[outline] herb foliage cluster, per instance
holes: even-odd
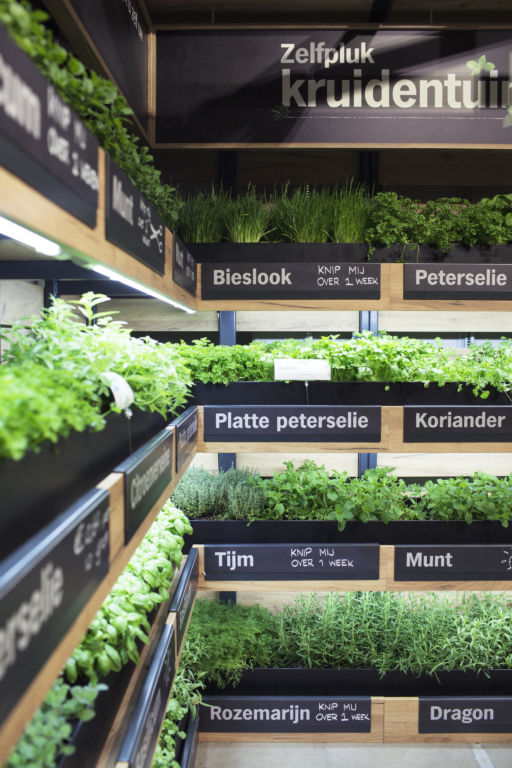
[[[493,387],[502,392],[510,392],[512,379],[512,340],[502,339],[495,348],[490,341],[480,344],[471,344],[464,356],[453,355],[440,338],[431,341],[407,337],[398,337],[381,331],[377,336],[367,331],[344,340],[334,335],[317,339],[287,339],[268,342],[256,341],[246,345],[225,346],[212,344],[208,339],[198,339],[189,344],[183,342],[175,345],[193,380],[205,383],[226,384],[237,381],[272,381],[274,377],[274,359],[286,358],[327,360],[331,368],[331,381],[413,382],[436,383],[441,386],[449,382],[472,385],[474,393],[484,398],[488,396],[488,387]]]
[[[0,458],[20,459],[27,451],[36,449],[46,440],[53,442],[75,430],[82,431],[87,428],[98,430],[104,429],[108,412],[120,412],[112,397],[106,374],[115,373],[123,377],[134,393],[134,404],[143,411],[157,412],[164,416],[176,412],[186,399],[190,378],[178,352],[169,345],[161,344],[150,338],[138,339],[132,338],[128,329],[106,312],[96,312],[96,308],[107,298],[89,293],[75,303],[58,299],[31,325],[30,333],[21,322],[0,334],[6,345],[3,363],[0,367]]]
[[[176,227],[178,235],[186,242],[230,242],[365,243],[370,246],[369,253],[376,247],[399,245],[413,247],[427,243],[443,253],[449,252],[455,243],[471,248],[512,242],[512,194],[501,194],[472,203],[466,199],[453,197],[422,202],[393,192],[380,192],[373,195],[363,186],[352,182],[343,187],[317,188],[306,185],[291,190],[289,185],[268,195],[258,194],[252,185],[235,197],[225,190],[200,191],[184,200]]]
[[[328,593],[323,597],[316,594],[302,594],[275,614],[258,605],[245,606],[197,600],[189,630],[189,640],[203,639],[205,651],[203,658],[207,679],[221,686],[237,684],[244,670],[255,667],[374,668],[383,675],[392,670],[435,676],[438,671],[455,669],[482,671],[512,667],[510,640],[511,609],[506,596],[466,593],[457,599],[437,593],[416,594],[381,592],[351,592],[346,594]]]
[[[382,467],[367,470],[360,478],[349,476],[346,472],[328,471],[311,460],[307,460],[297,468],[291,461],[285,462],[285,470],[269,478],[262,478],[245,470],[234,469],[215,475],[201,468],[190,468],[178,484],[172,496],[173,503],[180,507],[191,519],[204,518],[244,520],[251,522],[258,520],[332,520],[337,522],[340,531],[351,521],[388,523],[394,520],[427,520],[472,522],[476,520],[498,521],[506,528],[512,518],[512,475],[501,478],[479,471],[468,477],[454,477],[429,480],[423,485],[408,483],[394,475],[392,468]]]

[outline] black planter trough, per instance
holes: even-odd
[[[393,406],[410,405],[452,405],[456,406],[473,405],[510,405],[510,399],[504,394],[490,387],[488,397],[484,400],[473,393],[473,388],[468,384],[448,383],[442,386],[432,383],[427,387],[421,382],[396,382],[388,384],[381,382],[365,382],[355,381],[347,382],[314,381],[310,382],[235,382],[228,384],[195,383],[190,394],[195,405],[328,405],[389,405]]]
[[[185,553],[193,546],[201,544],[294,544],[375,543],[384,545],[415,544],[419,545],[480,544],[505,544],[511,539],[507,529],[495,521],[476,521],[470,524],[458,521],[393,521],[387,524],[380,522],[348,522],[341,532],[335,521],[309,521],[299,520],[257,521],[250,523],[238,520],[215,520],[197,519],[191,521],[193,534],[185,536]]]
[[[31,452],[19,461],[7,460],[0,462],[0,484],[2,488],[2,516],[0,522],[0,560],[5,557],[103,479],[120,463],[160,431],[168,422],[157,413],[151,414],[134,408],[132,418],[128,419],[122,414],[111,413],[107,417],[107,426],[99,432],[74,432],[56,444],[44,443],[38,452]]]
[[[187,243],[187,248],[197,261],[215,263],[227,262],[252,263],[264,262],[287,263],[299,262],[380,263],[427,263],[431,262],[444,263],[479,264],[483,263],[500,264],[512,263],[512,244],[504,244],[469,248],[455,244],[448,253],[444,253],[432,246],[422,244],[418,247],[413,245],[405,247],[400,244],[376,248],[370,253],[370,245],[361,243],[223,243]]]
[[[298,668],[257,668],[244,671],[238,685],[221,688],[211,682],[207,686],[203,695],[228,696],[385,696],[507,696],[512,693],[512,669],[487,670],[478,672],[457,670],[438,671],[435,675],[424,674],[417,676],[411,673],[392,671],[382,675],[375,669],[339,669]]]

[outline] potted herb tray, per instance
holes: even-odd
[[[160,431],[168,422],[158,413],[148,413],[134,407],[132,419],[128,419],[122,414],[112,413],[108,415],[106,427],[98,432],[87,430],[83,432],[75,432],[55,443],[45,442],[37,452],[32,450],[19,460],[4,460],[0,462],[0,482],[2,489],[3,511],[0,523],[0,560],[5,557],[103,479],[120,463]]]
[[[192,520],[193,534],[185,536],[185,552],[190,551],[191,547],[202,544],[236,545],[253,544],[347,544],[377,543],[383,545],[437,545],[464,544],[468,545],[505,544],[512,537],[499,521],[474,521],[470,524],[463,521],[422,521],[418,520],[392,521],[386,524],[379,521],[365,523],[358,521],[347,521],[343,530],[339,530],[337,522],[326,520],[266,520],[249,522],[240,520],[211,520],[203,518]]]
[[[489,394],[485,400],[474,394],[472,386],[464,383],[450,382],[440,386],[435,383],[425,386],[423,382],[394,382],[390,383],[358,381],[340,382],[329,381],[261,382],[244,381],[231,383],[227,385],[196,382],[191,391],[191,397],[194,404],[199,405],[313,405],[339,404],[358,405],[451,405],[457,406],[472,405],[510,405],[511,401],[505,394],[489,386]]]
[[[417,675],[407,672],[389,671],[382,675],[376,669],[366,668],[342,669],[289,667],[291,668],[255,668],[244,671],[238,684],[220,688],[213,683],[208,683],[203,696],[214,695],[276,696],[281,695],[293,696],[308,695],[316,696],[351,695],[376,696],[500,696],[511,695],[512,669],[494,669],[482,671],[440,670],[434,675],[427,674]]]
[[[426,263],[430,262],[480,264],[485,263],[508,264],[512,263],[512,244],[502,244],[469,248],[455,244],[447,254],[433,247],[425,244],[405,246],[401,244],[384,247],[371,248],[368,243],[294,243],[290,242],[276,243],[244,243],[222,242],[220,243],[186,243],[186,247],[198,262],[208,263],[233,262],[249,263],[268,262],[282,263],[305,262],[385,263]]]

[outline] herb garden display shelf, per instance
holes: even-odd
[[[210,686],[205,696],[200,718],[200,741],[218,741],[379,742],[511,742],[512,700],[510,694],[510,670],[491,670],[487,675],[459,671],[439,672],[436,677],[424,675],[419,677],[401,672],[389,672],[382,677],[375,670],[363,669],[255,669],[244,672],[238,686],[220,689]]]
[[[230,243],[206,244],[188,243],[187,247],[198,264],[198,309],[235,310],[301,310],[305,309],[384,310],[434,310],[453,309],[465,311],[491,310],[506,311],[512,309],[512,245],[500,245],[483,248],[466,248],[455,245],[447,255],[423,244],[417,248],[400,246],[372,249],[363,244],[323,243],[266,243],[246,244]]]
[[[56,505],[43,512],[38,522],[39,507],[35,506],[18,521],[10,518],[12,533],[2,528],[2,539],[10,546],[14,538],[16,543],[3,559],[0,574],[1,651],[3,660],[1,669],[4,694],[0,709],[0,762],[4,761],[70,655],[83,636],[96,613],[185,470],[193,455],[193,430],[188,430],[191,443],[179,437],[182,426],[193,421],[195,409],[190,410],[140,446],[117,466],[111,466],[108,477],[95,477],[86,491],[80,483],[79,461],[75,468],[80,496],[75,499],[68,488],[68,507],[62,509]],[[56,452],[51,457],[42,455],[43,469],[36,477],[49,473],[57,479],[62,455]],[[181,642],[184,630],[178,625],[177,632]],[[101,432],[98,439],[110,442]],[[20,486],[22,500],[27,498]],[[33,457],[37,465],[38,454]]]

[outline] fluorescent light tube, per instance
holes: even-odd
[[[169,304],[189,314],[195,314],[195,310],[189,308],[171,299],[164,295],[149,288],[138,282],[124,276],[102,265],[95,265],[91,268],[96,272],[105,276],[112,280],[120,282],[147,295]]]
[[[0,216],[0,234],[26,245],[34,249],[39,253],[49,256],[56,257],[62,253],[61,248],[58,244],[27,229],[5,218]]]

